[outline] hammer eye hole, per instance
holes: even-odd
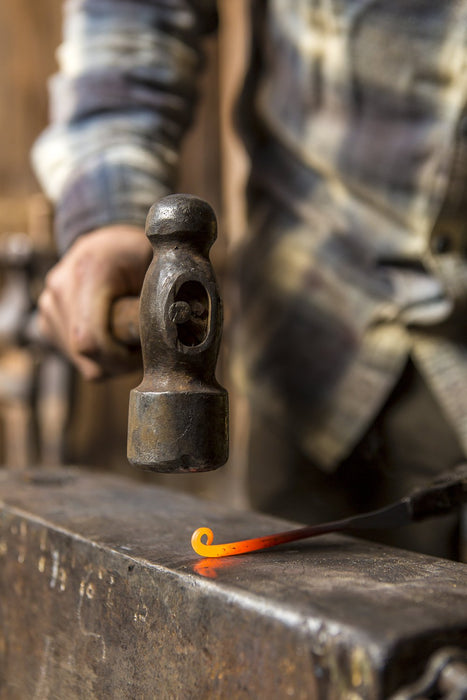
[[[194,347],[201,344],[205,339],[208,333],[209,313],[209,297],[204,287],[200,282],[193,281],[183,283],[175,297],[174,303],[172,307],[173,311],[171,320],[175,322],[177,326],[177,333],[179,342],[186,347]]]

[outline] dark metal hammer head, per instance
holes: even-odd
[[[141,295],[140,310],[140,330],[144,371],[142,383],[130,394],[128,441],[128,458],[130,462],[149,470],[160,472],[195,472],[215,469],[225,463],[228,455],[228,393],[216,381],[215,370],[222,328],[222,307],[215,278],[209,259],[209,250],[217,235],[216,219],[212,208],[201,199],[187,195],[173,195],[165,198],[151,208],[147,219],[146,232],[154,250],[154,256],[146,276]]]

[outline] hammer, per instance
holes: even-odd
[[[228,455],[228,394],[214,377],[222,329],[222,305],[208,253],[217,236],[217,224],[215,214],[208,203],[191,195],[169,195],[151,207],[146,222],[146,233],[153,247],[153,259],[147,271],[140,298],[122,298],[114,303],[111,315],[111,331],[117,339],[132,346],[141,341],[144,375],[141,384],[130,392],[127,455],[129,462],[150,471],[171,473],[208,471],[219,467],[226,462]]]

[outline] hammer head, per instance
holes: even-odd
[[[228,398],[226,390],[216,382],[215,371],[222,328],[222,306],[209,257],[209,250],[217,235],[217,222],[212,208],[201,199],[187,195],[173,195],[165,198],[151,208],[147,219],[146,232],[154,250],[153,260],[147,272],[141,295],[140,310],[140,331],[144,371],[143,382],[130,394],[128,442],[128,458],[131,463],[156,472],[195,472],[215,469],[226,462],[228,454]]]

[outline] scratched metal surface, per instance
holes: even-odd
[[[191,497],[113,477],[74,472],[0,474],[0,614],[0,697],[9,699],[40,698],[322,698],[331,699],[386,698],[394,689],[418,676],[430,652],[446,644],[467,647],[467,566],[332,535],[262,553],[221,560],[200,560],[189,547],[191,532],[200,525],[210,525],[218,542],[280,531],[289,525],[280,520],[249,513],[236,513]]]

